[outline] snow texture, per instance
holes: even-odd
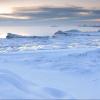
[[[74,34],[73,30],[71,35],[61,36],[60,31],[59,31],[52,37],[47,37],[23,38],[25,37],[17,38],[16,37],[12,38],[0,39],[0,99],[100,99],[100,46],[100,32],[90,32],[92,33],[86,32],[88,33],[82,32],[75,32],[76,35],[72,35]],[[55,37],[59,32],[60,36]]]

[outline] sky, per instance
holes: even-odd
[[[85,25],[100,25],[100,0],[0,0],[0,31],[1,29],[0,36],[2,37],[8,32],[12,32],[21,34],[26,35],[42,35],[47,35],[47,33],[50,34],[50,32],[56,31],[58,29],[62,28],[67,30],[67,28],[65,27],[76,26],[74,27]]]

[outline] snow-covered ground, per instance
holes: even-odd
[[[29,38],[20,38],[4,39],[0,39],[0,99],[100,99],[100,46],[100,34],[99,32],[95,33],[89,33],[87,34],[91,34],[86,36],[80,35],[73,36],[73,35],[69,36],[53,38],[51,37],[47,39]],[[80,34],[84,34],[86,33],[82,33]]]

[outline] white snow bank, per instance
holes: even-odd
[[[100,36],[96,36],[99,34],[97,33],[91,33],[94,34],[98,34],[96,35],[85,35],[69,36],[61,38],[52,38],[46,39],[48,38],[42,39],[38,38],[32,39],[34,38],[20,38],[4,39],[0,39],[0,99],[100,99],[100,77],[99,79],[100,73]]]
[[[100,50],[99,48],[97,49],[91,49],[85,50],[87,49],[82,49],[76,50],[78,49],[62,50],[40,50],[27,53],[23,52],[24,53],[16,53],[0,54],[0,98],[3,99],[49,99],[99,99],[100,97],[99,92],[100,94],[100,82],[99,75],[100,67],[99,69],[100,63]],[[13,92],[8,92],[11,91]]]

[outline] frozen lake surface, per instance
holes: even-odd
[[[44,39],[34,38],[36,39],[30,38],[20,38],[4,39],[0,39],[0,99],[53,99],[100,99],[100,46],[100,33],[98,32],[96,33],[87,33],[90,35],[84,36],[82,35],[61,37],[55,38],[50,37],[50,38]],[[83,34],[88,34],[86,33],[80,33]]]

